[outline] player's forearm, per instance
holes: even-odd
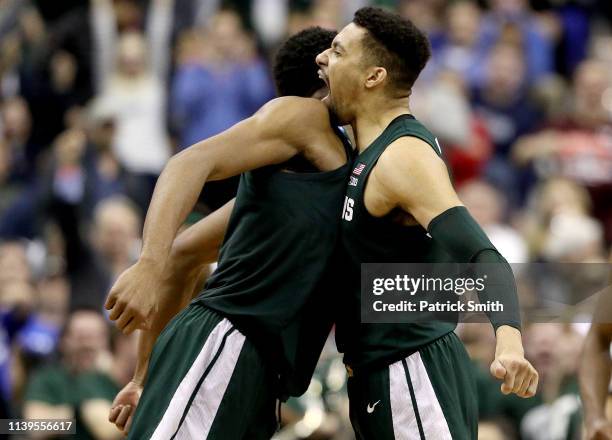
[[[138,342],[136,367],[132,381],[142,386],[146,378],[150,358],[154,345],[162,330],[173,317],[184,307],[184,303],[177,301],[175,307],[170,307],[170,310],[160,310],[160,312],[153,321],[150,330],[144,330],[140,332]]]
[[[193,273],[188,278],[184,279],[181,286],[174,289],[177,294],[171,296],[167,295],[163,297],[158,309],[152,320],[150,329],[141,331],[139,335],[137,350],[137,358],[133,381],[139,385],[143,385],[146,378],[150,357],[154,346],[159,336],[170,320],[188,305],[192,298],[196,296],[200,291],[209,273],[208,265],[204,265],[199,271]]]
[[[502,325],[496,329],[496,358],[505,353],[515,353],[523,356],[524,352],[521,333],[518,329],[507,325]]]
[[[195,204],[202,188],[209,175],[210,169],[206,164],[201,163],[196,154],[187,149],[172,158],[167,164],[159,178],[146,217],[143,235],[143,247],[140,259],[153,263],[160,271],[166,267],[174,238],[179,228]]]
[[[142,386],[143,386],[146,378],[150,356],[156,340],[159,335],[159,332],[152,330],[142,330],[138,336],[137,357],[136,365],[132,381]]]
[[[212,263],[218,260],[218,256],[228,225],[230,216],[234,205],[235,199],[233,199],[223,206],[195,224],[191,226],[179,234],[174,241],[171,252],[171,261],[170,268],[173,272],[174,276],[185,277],[201,269],[203,265]]]
[[[584,410],[586,424],[588,425],[599,419],[605,418],[605,405],[611,373],[611,363],[609,351],[612,335],[603,335],[598,332],[596,328],[597,324],[593,324],[593,326],[586,337],[579,369],[579,378],[581,394]]]
[[[433,219],[428,226],[428,230],[433,239],[457,262],[462,263],[475,263],[475,276],[484,279],[484,290],[479,292],[478,296],[481,303],[494,302],[503,305],[497,310],[491,310],[486,313],[496,331],[502,326],[510,326],[520,329],[521,320],[515,279],[511,267],[490,241],[482,229],[463,206],[456,206],[445,211]]]

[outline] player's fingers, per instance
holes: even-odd
[[[529,386],[531,382],[533,376],[531,371],[532,370],[528,369],[521,382],[516,392],[517,395],[524,398],[528,396],[526,394]]]
[[[535,393],[537,389],[538,378],[538,374],[534,367],[530,365],[527,383],[525,388],[523,391],[523,397],[527,398],[532,397]]]
[[[526,393],[526,397],[531,397],[535,395],[536,394],[539,380],[539,377],[537,371],[536,372],[534,368],[534,373],[531,378],[530,383],[527,389]]]
[[[118,405],[116,406],[111,408],[109,412],[109,421],[114,424],[122,408],[122,405]]]
[[[529,370],[527,365],[520,365],[517,370],[512,388],[512,392],[519,395],[521,388],[527,379],[527,385],[526,383],[525,388],[528,386],[529,378],[528,379]]]
[[[138,329],[138,327],[136,319],[132,318],[131,320],[127,322],[122,331],[125,335],[129,335],[130,334],[134,331]]]
[[[134,416],[134,412],[136,411],[132,411],[129,416],[126,423],[124,430],[124,432],[126,435],[128,434],[132,424]]]
[[[108,310],[112,309],[116,301],[116,296],[114,292],[115,291],[111,291],[107,298],[105,302],[104,307]]]
[[[121,411],[115,422],[116,425],[119,429],[124,430],[125,425],[129,416],[131,412],[131,405],[125,405],[121,410]]]
[[[128,309],[127,309],[123,311],[123,313],[118,318],[115,323],[118,328],[123,331],[123,330],[134,318],[134,314]]]
[[[509,394],[512,392],[514,385],[516,375],[516,371],[514,368],[510,367],[506,367],[506,373],[503,379],[504,381],[501,386],[501,392],[504,394]]]
[[[497,360],[494,360],[490,367],[490,373],[495,377],[498,379],[503,379],[506,374],[506,370],[505,368],[500,361],[496,359]]]
[[[126,303],[122,301],[118,300],[117,300],[110,311],[109,315],[109,319],[114,321],[118,319],[121,315],[126,307]]]

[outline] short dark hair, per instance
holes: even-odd
[[[273,74],[278,96],[292,96],[309,97],[326,85],[317,75],[318,67],[315,60],[317,55],[329,48],[337,32],[317,27],[310,27],[288,38],[280,47],[275,58]]]
[[[418,76],[425,66],[431,54],[430,46],[427,36],[410,21],[394,13],[375,7],[363,7],[355,12],[353,23],[367,30],[363,43],[368,57],[378,65],[387,69],[391,84],[399,89],[410,90]]]

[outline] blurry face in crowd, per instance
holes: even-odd
[[[91,140],[98,150],[102,150],[106,151],[110,150],[114,138],[115,132],[115,124],[113,120],[109,118],[109,119],[97,121],[91,127],[89,131],[89,135]]]
[[[119,43],[119,72],[124,75],[131,77],[137,76],[142,74],[146,67],[146,44],[141,33],[135,32],[129,32],[122,36]]]
[[[232,58],[232,56],[237,50],[237,45],[242,44],[245,37],[240,18],[237,14],[231,11],[222,11],[216,15],[212,21],[210,30],[209,39],[216,49],[220,57],[225,58]]]
[[[491,186],[483,182],[472,182],[462,187],[459,193],[460,198],[472,214],[479,224],[484,226],[497,223],[501,221],[503,213],[503,208],[501,200],[503,196]]]
[[[52,81],[57,91],[68,91],[73,87],[78,69],[78,63],[74,56],[65,51],[60,51],[53,54],[50,61],[51,75]]]
[[[94,238],[97,250],[106,258],[112,261],[118,259],[122,260],[129,259],[130,255],[139,236],[139,220],[138,215],[134,212],[130,206],[117,201],[103,201],[96,210]]]
[[[21,282],[30,280],[31,275],[25,248],[22,244],[14,242],[15,243],[5,243],[0,246],[0,283],[3,283],[11,281],[17,281]]]
[[[437,20],[438,12],[445,6],[446,0],[403,0],[398,7],[398,11],[401,16],[410,19],[418,28],[426,31],[434,28],[437,24]]]
[[[31,117],[26,102],[20,98],[14,98],[5,102],[2,108],[2,125],[5,137],[9,139],[17,138],[20,139],[27,138],[30,131],[31,123]]]
[[[38,313],[45,321],[56,324],[59,328],[65,322],[66,314],[68,307],[70,292],[70,287],[67,279],[59,276],[43,279],[39,284],[38,289],[39,293],[37,307]]]
[[[552,179],[544,184],[538,202],[538,209],[543,216],[547,218],[560,214],[587,214],[589,210],[589,206],[588,195],[585,190],[572,181],[561,179]]]
[[[478,8],[474,3],[466,1],[461,1],[451,5],[448,10],[447,16],[450,38],[456,44],[467,46],[471,46],[475,41],[478,34],[480,18],[480,12]]]
[[[562,339],[563,332],[561,324],[550,324],[535,324],[529,327],[526,332],[525,343],[525,352],[526,356],[539,373],[542,378],[555,369],[557,362],[557,354],[558,344]]]
[[[25,315],[27,315],[34,309],[36,298],[36,293],[33,286],[28,282],[24,280],[14,280],[0,285],[0,308],[7,310],[18,310]]]
[[[354,103],[358,101],[365,90],[365,83],[368,69],[364,61],[362,41],[367,31],[351,22],[335,38],[331,47],[317,56],[316,61],[320,68],[320,76],[327,84],[331,93],[323,100],[335,115],[341,124],[348,124],[354,119],[355,115]]]
[[[602,108],[602,96],[607,88],[612,86],[608,73],[604,64],[594,61],[588,61],[583,63],[577,68],[574,79],[574,95],[576,102],[577,110],[587,112],[592,112]]]
[[[514,97],[524,83],[525,69],[524,57],[522,51],[513,45],[504,44],[498,46],[491,52],[486,71],[487,89],[498,95]]]
[[[521,12],[525,10],[527,5],[526,0],[490,0],[490,5],[494,10],[503,14],[516,14]]]
[[[86,146],[86,138],[85,134],[82,130],[72,129],[64,132],[58,136],[54,144],[54,150],[59,165],[75,165],[79,163],[83,154],[84,154]]]
[[[565,329],[562,340],[564,342],[558,344],[556,355],[558,368],[560,368],[566,374],[576,374],[578,367],[578,360],[580,359],[584,338],[582,335],[572,329]]]
[[[92,311],[76,311],[69,318],[62,342],[62,352],[65,361],[72,370],[79,371],[86,371],[94,369],[101,354],[109,350],[109,328],[101,315]]]

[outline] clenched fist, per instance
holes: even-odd
[[[117,395],[114,400],[109,415],[109,421],[115,424],[120,431],[127,435],[131,426],[136,407],[138,404],[143,388],[140,384],[130,381]]]

